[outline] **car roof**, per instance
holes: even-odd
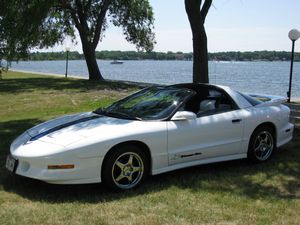
[[[247,108],[252,106],[241,94],[227,86],[219,85],[208,84],[202,83],[178,83],[180,84],[176,84],[168,86],[166,87],[174,87],[179,88],[190,89],[198,93],[203,94],[207,94],[209,93],[205,93],[210,89],[220,90],[227,93],[233,100],[237,105],[240,108]]]

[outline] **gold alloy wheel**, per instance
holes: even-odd
[[[256,158],[260,161],[264,161],[268,159],[271,155],[273,151],[274,147],[274,140],[272,134],[268,131],[261,131],[256,137],[254,141],[254,154]]]
[[[118,187],[121,189],[130,189],[134,187],[139,183],[143,176],[144,170],[144,165],[143,161],[140,156],[136,153],[132,152],[125,152],[116,159],[113,165],[112,170],[112,177],[113,181],[116,185]]]

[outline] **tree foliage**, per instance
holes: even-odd
[[[152,51],[154,46],[155,41],[155,37],[151,30],[153,27],[154,17],[152,9],[148,1],[134,0],[126,0],[118,1],[120,0],[115,0],[115,2],[110,9],[112,19],[112,23],[116,26],[124,28],[124,34],[127,41],[132,43],[136,45],[138,50]]]
[[[32,1],[22,0],[12,0],[8,1],[2,0],[0,10],[0,24],[1,30],[0,35],[1,49],[2,55],[6,57],[8,60],[15,59],[26,56],[28,53],[29,49],[36,47],[42,48],[48,46],[52,46],[56,43],[62,41],[65,35],[72,35],[72,30],[66,30],[62,20],[55,19],[55,13],[51,7],[51,1],[41,0]]]
[[[50,1],[46,0],[1,0],[0,21],[0,42],[1,54],[6,56],[9,59],[23,57],[28,54],[28,50],[36,48],[50,47],[57,43],[61,43],[68,35],[74,41],[76,29],[78,32],[82,43],[83,51],[87,63],[89,74],[89,78],[93,80],[102,78],[101,74],[96,61],[95,50],[104,32],[110,24],[120,27],[122,27],[126,40],[136,45],[138,50],[142,50],[151,51],[155,43],[155,39],[153,31],[153,25],[154,21],[153,12],[148,0],[54,0]]]

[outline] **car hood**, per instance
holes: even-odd
[[[28,130],[15,139],[11,146],[10,151],[13,156],[26,158],[27,157],[43,157],[61,153],[65,154],[68,151],[76,152],[76,156],[84,155],[84,157],[93,157],[96,155],[103,154],[100,151],[109,149],[114,145],[122,141],[135,140],[148,140],[150,135],[152,137],[161,138],[162,135],[166,135],[166,123],[163,123],[155,121],[141,121],[121,119],[100,115],[90,112],[66,116],[45,122],[34,127]],[[163,140],[166,140],[166,136],[164,136]]]
[[[74,121],[91,116],[92,116],[92,113],[88,112],[84,112],[86,113],[81,113],[63,116],[58,118],[53,119],[37,125],[27,130],[27,134],[33,137],[41,133],[45,132],[54,127],[59,126],[63,124],[70,123],[68,122]]]
[[[119,126],[133,122],[134,121],[121,119],[98,115],[91,112],[86,112],[88,113],[83,113],[65,116],[52,120],[46,122],[38,125],[26,131],[30,137],[29,141],[40,141],[54,144],[64,146],[66,146],[86,138],[90,137],[95,134],[99,133],[108,132],[112,130],[118,130]]]

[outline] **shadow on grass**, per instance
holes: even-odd
[[[116,90],[133,88],[137,88],[136,85],[117,82],[103,81],[94,81],[92,82],[87,80],[75,79],[67,79],[54,77],[50,77],[44,76],[46,77],[30,77],[10,79],[4,79],[0,80],[1,90],[0,88],[0,93],[10,93],[27,92],[39,90],[59,90],[72,89],[82,91],[86,91],[96,89],[94,90],[111,89]]]
[[[10,174],[2,166],[0,171],[1,178],[0,188],[3,188],[5,191],[15,193],[25,198],[35,201],[45,201],[51,203],[80,202],[95,203],[113,201],[134,196],[158,192],[172,188],[187,190],[194,193],[199,193],[204,192],[214,194],[214,193],[234,195],[255,199],[299,199],[300,179],[300,152],[296,149],[300,149],[300,133],[298,129],[295,134],[295,140],[276,153],[270,161],[262,164],[254,164],[250,163],[246,160],[239,160],[228,162],[199,166],[149,177],[145,183],[135,190],[121,193],[111,193],[101,184],[73,185],[53,185],[38,181]],[[0,156],[1,164],[4,165],[5,156],[8,152],[8,142],[12,141],[16,134],[35,124],[40,121],[32,120],[26,120],[24,121],[13,121],[0,124],[1,132],[1,140],[3,137],[8,140],[5,144],[1,143],[1,149]]]
[[[3,154],[7,154],[9,151],[9,147],[12,141],[18,136],[26,130],[42,122],[41,120],[35,119],[28,119],[24,120],[16,120],[12,121],[0,122],[0,159],[3,159]]]

